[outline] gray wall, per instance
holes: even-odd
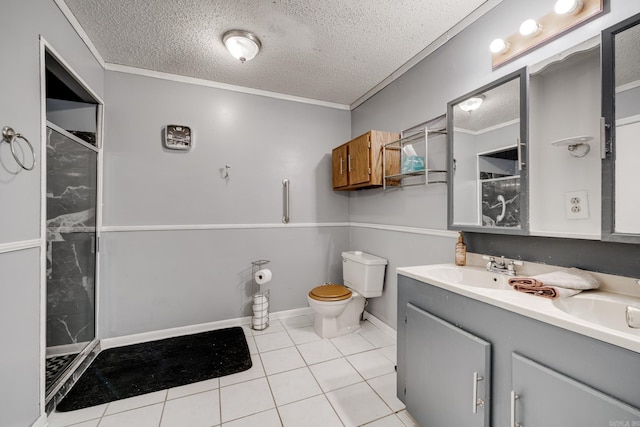
[[[101,339],[236,318],[251,315],[253,283],[251,273],[251,261],[265,259],[272,261],[266,267],[273,272],[273,280],[262,289],[270,289],[271,301],[269,308],[271,312],[307,307],[307,292],[323,282],[340,280],[342,275],[340,251],[348,249],[349,238],[348,227],[309,227],[299,228],[151,231],[105,233],[102,249],[103,265],[100,326]]]
[[[47,120],[68,131],[96,132],[96,128],[97,106],[94,104],[90,104],[82,102],[77,102],[51,99],[46,102]]]
[[[41,234],[40,207],[42,194],[41,179],[42,160],[40,154],[42,145],[40,105],[40,54],[39,35],[43,36],[98,94],[103,94],[103,71],[52,0],[3,1],[0,6],[0,14],[3,18],[0,27],[0,52],[6,60],[3,65],[0,80],[0,92],[2,96],[0,107],[1,126],[10,126],[27,137],[37,152],[38,165],[34,171],[16,173],[16,165],[11,156],[8,144],[0,142],[0,266],[0,341],[3,345],[0,373],[0,426],[30,426],[43,412],[45,403],[41,401],[41,383],[44,379],[41,355],[41,302],[40,273],[42,269],[38,245]],[[34,241],[32,249],[14,251],[17,242]]]
[[[104,235],[102,253],[99,334],[104,338],[239,317],[247,314],[250,294],[247,272],[253,260],[269,259],[274,278],[271,284],[271,312],[306,307],[306,295],[313,286],[341,277],[340,252],[348,249],[348,228],[320,226],[349,221],[348,194],[331,191],[331,149],[349,139],[350,113],[345,111],[117,72],[107,72],[105,81],[106,103],[104,158]],[[195,145],[189,153],[165,150],[161,144],[162,129],[167,124],[190,125],[195,135]],[[282,227],[282,181],[285,177],[291,181],[291,224]],[[229,179],[223,179],[220,171],[226,164],[231,166]],[[153,225],[154,231],[139,231]]]
[[[373,314],[395,330],[397,326],[396,312],[397,302],[397,279],[396,268],[418,265],[453,262],[453,239],[446,236],[423,235],[410,232],[401,232],[389,230],[381,230],[355,226],[351,227],[350,240],[350,246],[387,259],[389,263],[386,268],[383,296],[369,299],[366,311]]]
[[[41,412],[40,391],[41,354],[40,349],[40,289],[39,285],[40,275],[39,269],[40,255],[38,247],[25,250],[8,252],[0,255],[0,339],[2,339],[2,363],[0,363],[0,398],[2,402],[2,409],[0,413],[0,425],[15,427],[30,425],[39,417]]]
[[[619,119],[637,115],[640,114],[640,103],[637,101],[640,97],[640,87],[637,87],[617,93],[616,94],[616,118]]]
[[[448,102],[518,69],[541,61],[599,34],[601,30],[639,12],[640,2],[630,2],[626,0],[611,0],[609,13],[569,33],[494,71],[491,67],[491,57],[488,46],[494,38],[507,36],[517,31],[519,24],[526,18],[543,16],[553,9],[555,0],[532,1],[524,0],[505,0],[477,21],[352,112],[352,135],[356,136],[370,129],[398,131],[443,114]],[[447,194],[444,184],[437,184],[426,188],[416,187],[398,191],[364,190],[350,197],[351,220],[387,225],[401,225],[446,231]],[[366,250],[378,255],[388,253],[387,247],[397,248],[389,255],[390,265],[401,265],[408,259],[415,259],[416,253],[423,255],[419,264],[453,261],[455,238],[453,232],[448,239],[426,234],[420,235],[406,246],[400,243],[406,240],[402,233],[389,231],[384,240],[368,239],[365,247],[358,247],[365,241],[352,239],[351,248]],[[390,322],[395,318],[395,294],[386,291],[382,297],[372,301],[368,309],[376,316]],[[489,242],[479,247],[501,251]],[[467,236],[477,240],[487,239],[481,235]],[[534,260],[546,260],[541,252]],[[507,252],[500,255],[511,255]]]

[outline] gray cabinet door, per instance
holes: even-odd
[[[406,381],[405,402],[409,412],[422,427],[443,426],[489,426],[490,366],[490,358],[491,344],[455,326],[416,307],[409,303],[407,307],[406,336]],[[474,396],[484,402],[482,406],[474,404]],[[474,374],[483,378],[474,382]]]
[[[624,403],[520,355],[512,353],[512,382],[513,390],[518,397],[515,401],[515,425],[519,424],[523,427],[564,427],[569,426],[592,427],[625,427],[640,426],[640,411]]]

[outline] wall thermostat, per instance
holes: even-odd
[[[190,127],[179,125],[167,125],[164,130],[164,145],[167,149],[180,150],[190,150],[193,145],[193,135]]]

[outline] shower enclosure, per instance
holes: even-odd
[[[47,281],[46,338],[46,388],[48,393],[73,361],[95,337],[96,219],[97,167],[98,152],[97,148],[52,123],[47,123],[47,218],[46,222],[47,240],[47,256],[46,277]]]
[[[46,177],[44,186],[46,211],[45,225],[46,245],[46,262],[44,274],[46,278],[46,311],[45,393],[46,411],[50,412],[91,362],[99,349],[96,334],[96,285],[99,232],[98,227],[98,181],[101,139],[101,121],[103,104],[95,94],[47,44],[43,41],[44,71],[44,94],[43,101],[46,112],[46,158],[42,160],[46,167]]]

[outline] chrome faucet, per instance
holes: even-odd
[[[625,312],[627,324],[630,328],[636,329],[640,328],[640,307],[631,306],[627,306]]]
[[[500,260],[496,261],[496,258],[492,256],[491,257],[485,256],[483,258],[488,260],[488,263],[486,265],[486,270],[491,272],[495,272],[501,274],[505,274],[511,276],[516,276],[516,266],[524,265],[522,261],[511,260],[507,261],[504,256],[500,257]]]

